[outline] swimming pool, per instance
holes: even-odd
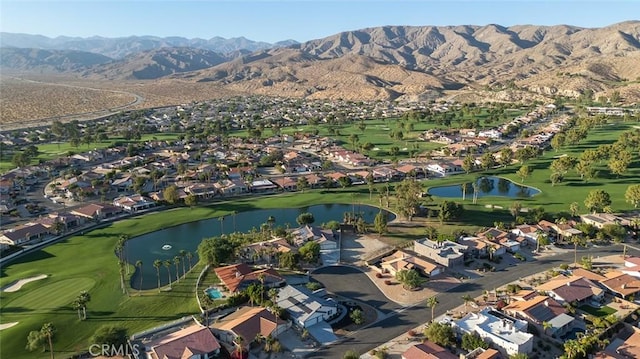
[[[220,292],[218,288],[209,288],[204,292],[206,292],[208,296],[212,299],[219,299],[225,296]]]

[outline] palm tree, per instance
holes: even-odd
[[[242,336],[236,336],[233,341],[236,347],[236,349],[235,349],[237,354],[236,358],[242,358],[243,347],[244,339]]]
[[[261,333],[257,333],[254,339],[254,341],[257,345],[261,345],[265,338]]]
[[[462,192],[462,200],[463,202],[466,198],[466,191],[469,185],[469,183],[468,182],[464,182],[460,185]]]
[[[168,283],[170,287],[172,283],[172,278],[170,273],[171,261],[169,260],[165,260],[163,263],[163,264],[167,270],[169,282]]]
[[[261,301],[264,301],[264,285],[265,279],[266,277],[264,273],[260,273],[258,276],[258,280],[259,280],[261,284],[260,289],[260,293]]]
[[[436,305],[440,303],[436,297],[437,296],[432,296],[427,299],[426,304],[430,309],[431,307],[431,322],[435,321],[434,320],[435,310]]]
[[[192,264],[191,259],[193,258],[193,254],[191,252],[187,251],[185,255],[188,261],[189,265],[189,270],[190,272],[192,268]]]
[[[550,323],[546,321],[543,321],[542,324],[543,329],[546,334],[547,330],[554,328],[552,327],[554,326]]]
[[[236,216],[238,213],[237,211],[233,211],[232,215],[233,223],[234,233],[236,230]]]
[[[142,267],[143,263],[142,260],[137,260],[135,264],[136,268],[138,268],[140,276],[140,282],[139,293],[140,295],[141,291],[143,280],[143,274]]]
[[[574,245],[574,266],[577,266],[577,248],[579,245],[583,246],[587,244],[585,239],[581,237],[576,235],[572,235],[569,239]]]
[[[474,302],[474,300],[470,295],[466,294],[462,297],[463,302],[464,300],[465,312],[469,311],[468,310],[468,304],[472,302]]]
[[[495,246],[490,244],[487,248],[487,249],[489,253],[490,260],[493,261],[493,254],[494,254],[496,250]]]
[[[185,263],[185,259],[187,252],[186,250],[180,250],[179,253],[180,258],[182,262],[183,276],[186,276]]]
[[[123,294],[126,294],[125,279],[126,268],[125,270],[126,265],[123,261],[119,261],[119,266],[120,282],[121,288],[123,292]]]
[[[77,299],[77,300],[81,306],[83,314],[83,320],[86,320],[87,317],[86,312],[87,303],[90,302],[91,298],[90,294],[86,291],[81,291]]]
[[[473,190],[472,199],[472,203],[475,204],[477,203],[478,194],[479,190],[479,183],[478,185],[477,181],[473,181],[471,184]]]
[[[221,217],[218,217],[219,222],[220,220],[221,235],[224,234],[224,227],[223,223],[225,218],[224,216],[219,216]]]
[[[578,340],[574,339],[563,342],[564,343],[564,350],[566,355],[568,359],[574,359],[581,356],[582,355],[586,355],[586,351],[585,349]]]
[[[65,229],[65,225],[61,221],[57,221],[53,224],[52,229],[57,235],[60,235]]]
[[[82,304],[78,298],[76,298],[72,304],[73,309],[74,309],[77,311],[79,319],[82,320],[82,309],[83,305]]]
[[[265,342],[264,351],[266,352],[270,352],[273,345],[275,341],[274,336],[273,338],[270,334],[265,338]]]
[[[540,243],[543,241],[547,242],[546,241],[546,235],[541,231],[539,230],[535,233],[537,234],[536,241],[537,246],[536,247],[536,253],[539,253],[540,247]]]
[[[49,345],[49,347],[51,359],[55,358],[54,357],[53,345],[52,340],[54,335],[56,331],[56,329],[52,323],[44,323],[40,331],[42,336],[46,337]]]
[[[160,291],[160,270],[159,270],[162,265],[162,261],[158,259],[156,259],[155,261],[154,259],[153,265],[156,270],[157,274],[158,288],[159,293]]]
[[[267,219],[266,223],[267,223],[270,229],[273,229],[273,227],[276,221],[276,218],[272,215],[270,215]]]
[[[176,271],[176,279],[179,284],[180,275],[179,277],[179,270],[180,258],[179,256],[175,256],[173,260],[174,265],[175,263]]]
[[[119,235],[119,239],[117,245],[121,250],[120,254],[121,256],[121,260],[126,263],[126,243],[130,238],[130,236],[126,234]],[[126,274],[129,274],[129,266],[126,266]]]
[[[268,296],[271,301],[271,308],[275,317],[276,323],[275,330],[275,334],[277,337],[278,319],[278,311],[276,310],[278,307],[277,303],[278,293],[279,292],[277,288],[270,288],[268,292]]]

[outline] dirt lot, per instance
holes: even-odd
[[[382,242],[373,236],[371,235],[361,235],[343,234],[342,241],[342,247],[341,260],[344,262],[358,265],[363,264],[363,261],[377,253],[381,253],[392,249],[392,247]]]

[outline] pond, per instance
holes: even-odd
[[[505,178],[488,176],[478,178],[476,181],[478,192],[477,197],[483,197],[494,196],[514,198],[524,198],[531,197],[541,192],[535,188],[517,184]],[[464,188],[462,183],[452,185],[429,188],[428,193],[434,196],[450,198],[462,198],[464,194],[468,198],[473,198],[474,189],[471,182],[466,182]]]
[[[198,262],[197,253],[197,247],[203,239],[233,232],[247,232],[254,228],[258,229],[271,215],[275,220],[274,226],[288,226],[292,228],[298,227],[296,219],[301,213],[308,212],[313,214],[316,226],[333,220],[341,222],[345,212],[352,212],[361,213],[367,223],[372,223],[379,209],[372,206],[356,204],[326,204],[299,208],[269,209],[254,210],[221,217],[202,220],[184,224],[139,236],[128,240],[125,245],[125,252],[126,260],[133,265],[140,259],[142,263],[142,285],[140,285],[140,269],[131,277],[131,286],[136,289],[148,289],[157,288],[157,274],[153,264],[156,259],[173,261],[168,268],[174,281],[177,267],[173,263],[174,257],[179,255],[182,250],[190,252],[193,256],[190,262],[194,265]],[[161,285],[165,286],[168,282],[167,269],[164,265],[159,269]],[[395,218],[393,214],[383,210],[388,216],[389,221]],[[189,269],[189,261],[185,258],[186,269]],[[182,274],[182,262],[178,266]]]

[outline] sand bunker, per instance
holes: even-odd
[[[46,278],[48,276],[44,274],[43,274],[41,275],[40,275],[19,280],[1,289],[1,291],[8,292],[15,292],[21,289],[23,285],[24,285],[30,282],[35,281]]]
[[[18,322],[12,322],[8,323],[0,324],[0,331],[6,329],[7,329],[13,326],[18,324]]]

